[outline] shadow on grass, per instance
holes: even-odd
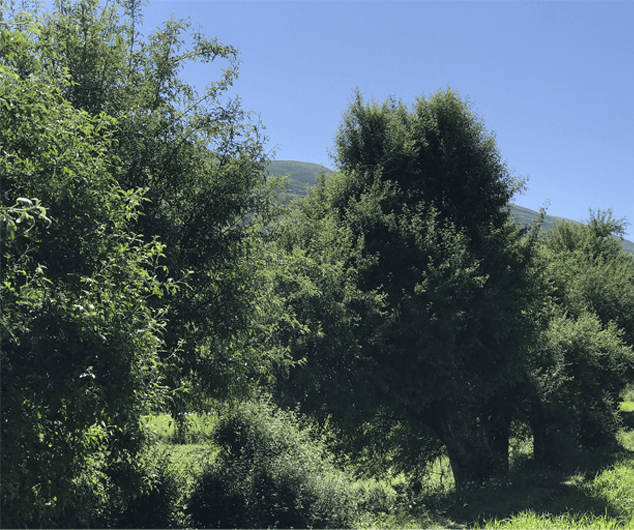
[[[528,460],[517,466],[505,479],[482,486],[477,486],[461,493],[451,492],[442,496],[429,497],[421,499],[426,506],[434,509],[465,527],[473,526],[482,527],[486,521],[507,519],[528,510],[540,513],[555,515],[567,514],[620,517],[619,511],[604,498],[593,494],[587,484],[600,472],[632,452],[622,448],[617,447],[608,452],[586,452],[575,455],[556,469],[545,469]]]

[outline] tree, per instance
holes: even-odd
[[[94,523],[102,512],[122,506],[142,488],[139,455],[144,439],[139,418],[161,402],[164,396],[159,376],[159,352],[163,344],[164,314],[151,308],[148,299],[162,296],[168,287],[153,274],[163,247],[155,242],[144,243],[130,228],[139,213],[141,193],[122,190],[109,170],[117,163],[111,157],[115,120],[103,114],[93,117],[67,103],[60,89],[69,79],[52,75],[34,58],[31,75],[23,76],[16,67],[0,65],[0,173],[2,180],[2,273],[1,358],[2,522],[3,526],[56,525],[86,526]],[[28,57],[33,44],[23,32],[2,30],[2,55],[9,58]],[[18,228],[30,219],[34,220],[28,230]]]
[[[194,31],[187,35],[192,23],[173,19],[151,32],[146,40],[140,36],[142,17],[139,0],[123,0],[102,5],[97,0],[57,1],[54,9],[41,15],[31,32],[35,44],[33,52],[50,71],[67,71],[71,82],[60,87],[62,94],[75,107],[97,117],[102,111],[118,120],[113,134],[112,153],[117,155],[117,170],[113,172],[123,190],[143,190],[142,214],[135,218],[133,228],[147,243],[158,237],[165,246],[160,262],[166,272],[158,271],[160,280],[172,277],[188,286],[152,303],[167,310],[168,324],[164,333],[167,382],[173,391],[171,405],[177,420],[196,394],[218,397],[248,389],[253,377],[258,376],[277,357],[262,349],[251,324],[265,314],[268,301],[258,296],[257,282],[261,227],[267,223],[274,209],[266,178],[268,163],[260,124],[252,122],[237,98],[226,96],[238,74],[238,51]],[[198,61],[205,63],[222,61],[226,66],[219,80],[212,80],[201,94],[179,76],[185,64]],[[17,69],[27,74],[31,71],[30,55],[15,60]]]
[[[34,2],[25,14],[2,2],[4,24],[1,39],[2,92],[0,99],[3,226],[15,236],[11,241],[3,236],[2,393],[2,512],[5,525],[95,525],[124,509],[127,501],[145,488],[138,456],[145,439],[140,419],[144,414],[169,404],[175,413],[183,412],[198,389],[202,395],[223,396],[246,389],[285,353],[281,346],[271,354],[257,341],[270,323],[269,302],[258,288],[262,228],[273,200],[266,183],[266,163],[259,126],[250,123],[238,100],[223,97],[237,73],[237,51],[194,32],[192,49],[181,51],[188,24],[171,20],[145,40],[139,36],[140,4],[134,0],[102,6],[94,0],[58,2],[50,12],[40,13]],[[217,58],[230,63],[220,81],[212,82],[201,97],[177,75],[189,60],[211,61]],[[44,217],[25,233],[19,226],[44,213],[53,222],[47,230]]]
[[[552,287],[552,294],[557,304],[565,307],[569,314],[578,316],[587,311],[596,314],[604,327],[612,322],[621,329],[627,344],[634,347],[634,322],[631,317],[634,312],[634,265],[631,254],[624,252],[621,245],[621,241],[625,233],[626,221],[614,219],[612,211],[604,211],[592,212],[586,224],[562,222],[556,228],[549,231],[540,249],[546,269],[546,275]]]
[[[610,211],[593,213],[587,224],[563,222],[547,232],[539,248],[547,295],[545,326],[530,355],[533,393],[531,397],[530,421],[534,436],[535,455],[539,460],[552,464],[581,447],[599,447],[614,444],[620,423],[619,406],[621,394],[634,375],[633,324],[631,317],[634,307],[634,264],[630,255],[623,252],[620,239],[624,232],[624,222],[615,220]]]
[[[509,200],[522,186],[507,169],[491,135],[471,109],[455,92],[448,90],[418,99],[411,110],[392,99],[381,105],[364,102],[359,92],[346,112],[335,143],[339,174],[323,181],[299,208],[304,222],[293,221],[300,235],[294,240],[281,236],[287,252],[305,252],[315,260],[324,247],[306,226],[324,227],[325,219],[331,219],[336,251],[346,278],[350,278],[358,300],[367,300],[365,306],[348,297],[346,311],[357,312],[354,335],[338,346],[336,365],[317,344],[298,345],[294,355],[305,358],[305,365],[290,376],[316,381],[329,373],[330,385],[320,384],[322,398],[331,411],[366,409],[365,419],[380,413],[407,427],[414,437],[431,431],[446,446],[458,488],[503,472],[508,464],[508,439],[516,388],[523,381],[524,354],[532,336],[533,253],[538,231],[521,229],[510,217]],[[364,391],[351,392],[349,401],[329,402],[327,392],[341,385],[339,365],[354,366],[342,377]],[[330,343],[342,336],[333,321],[319,320],[320,332]],[[306,393],[303,383],[297,394]]]

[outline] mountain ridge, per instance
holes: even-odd
[[[330,174],[334,173],[334,171],[320,164],[290,160],[270,161],[269,171],[272,175],[285,176],[289,177],[291,182],[287,187],[287,192],[302,195],[306,194],[309,188],[316,184],[316,175],[320,173]],[[515,204],[511,204],[511,210],[512,214],[519,223],[525,226],[537,220],[539,213],[535,211]],[[562,217],[550,215],[546,215],[543,224],[544,229],[554,228],[558,222],[578,222]],[[622,244],[625,251],[634,255],[634,242],[623,239]]]

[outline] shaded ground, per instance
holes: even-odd
[[[618,451],[611,453],[585,453],[571,459],[567,466],[556,470],[545,471],[532,467],[531,462],[526,462],[512,473],[506,481],[476,487],[459,495],[453,492],[438,496],[425,498],[423,502],[428,508],[444,515],[447,519],[456,523],[455,528],[465,528],[483,525],[485,521],[494,519],[501,520],[509,518],[528,510],[555,516],[562,514],[591,514],[595,516],[602,516],[606,515],[616,517],[620,515],[606,499],[591,495],[587,486],[597,474],[624,457],[634,457],[633,445],[634,439],[634,412],[623,412],[623,435],[620,439],[626,443]]]

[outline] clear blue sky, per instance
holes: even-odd
[[[536,210],[550,202],[548,213],[576,220],[586,220],[589,209],[613,209],[616,216],[634,220],[634,1],[543,1],[539,2],[497,1],[225,1],[151,0],[145,10],[143,33],[147,36],[151,29],[174,14],[176,18],[190,17],[194,27],[202,26],[203,32],[240,49],[242,65],[233,93],[241,96],[244,107],[258,113],[267,130],[276,159],[312,162],[332,167],[328,153],[341,118],[356,86],[368,97],[382,101],[392,94],[410,105],[417,96],[450,86],[471,100],[488,128],[495,131],[502,155],[517,174],[528,178],[528,192],[515,200],[518,205]],[[197,67],[183,74],[200,89],[217,75],[217,68]],[[628,227],[628,239],[632,239],[634,227]]]

